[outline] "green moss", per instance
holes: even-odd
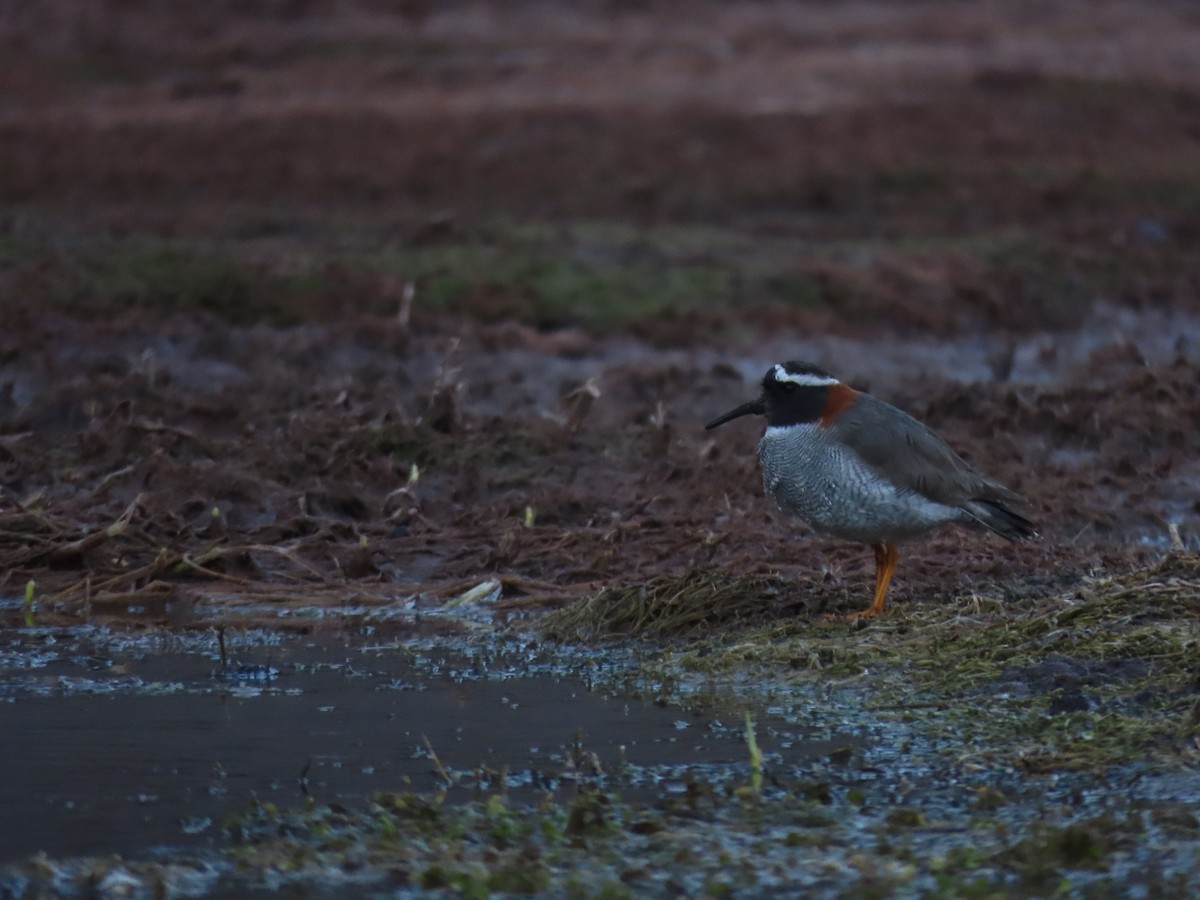
[[[727,301],[733,288],[734,269],[710,260],[666,260],[653,253],[640,253],[636,244],[590,240],[560,231],[527,228],[498,234],[482,233],[457,242],[427,246],[395,246],[371,263],[383,272],[421,285],[416,302],[427,308],[466,313],[489,320],[516,318],[542,328],[577,326],[606,330],[636,319],[709,308]]]
[[[0,259],[24,272],[38,299],[82,316],[98,316],[129,307],[163,313],[203,311],[235,323],[266,321],[279,324],[338,316],[349,306],[363,312],[393,316],[396,308],[395,283],[415,282],[418,309],[459,313],[490,321],[516,319],[540,328],[574,326],[604,332],[699,312],[726,312],[730,301],[796,307],[838,307],[838,288],[797,267],[791,253],[781,254],[717,229],[664,228],[649,231],[618,224],[580,223],[568,228],[500,223],[453,235],[443,241],[402,243],[379,247],[377,234],[348,231],[326,235],[327,224],[311,223],[314,234],[297,243],[294,222],[279,237],[273,217],[238,216],[222,240],[179,240],[142,232],[120,237],[105,233],[86,233],[67,239],[43,236],[34,225],[0,233]]]
[[[42,270],[41,288],[49,302],[79,315],[102,315],[112,311],[133,308],[162,313],[205,312],[238,324],[266,320],[286,325],[297,321],[296,301],[330,291],[333,285],[327,276],[317,270],[283,274],[237,258],[230,250],[216,247],[198,248],[195,244],[140,237],[121,239],[103,237],[82,242],[56,245],[36,254]]]
[[[927,894],[928,900],[1005,900],[1013,895],[1006,886],[996,883],[993,879],[983,875],[962,876],[946,874],[939,874],[936,879],[936,888]]]
[[[486,884],[488,891],[526,895],[542,894],[550,883],[550,875],[545,869],[528,859],[524,859],[509,864],[489,874]]]
[[[926,823],[924,814],[919,810],[907,807],[898,807],[887,814],[884,821],[889,828],[906,829],[923,827]]]
[[[996,859],[1017,871],[1021,884],[1028,890],[1061,890],[1062,885],[1069,883],[1069,871],[1081,869],[1104,870],[1108,868],[1109,856],[1126,833],[1122,825],[1107,817],[1100,818],[1064,826],[1043,825],[1034,829],[1034,833],[999,855]]]
[[[575,839],[610,834],[616,830],[616,823],[612,806],[608,797],[600,792],[589,791],[580,794],[569,808],[564,834]]]

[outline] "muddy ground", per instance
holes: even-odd
[[[1167,723],[1086,762],[1092,773],[1135,762],[1185,772],[1173,802],[1196,803],[1194,554],[1200,541],[1200,18],[1188,3],[786,3],[290,2],[219,5],[45,1],[0,8],[0,617],[11,652],[3,691],[19,704],[39,641],[91,642],[88,629],[213,640],[214,628],[354,643],[367,620],[374,641],[477,640],[480,629],[542,641],[544,612],[562,611],[549,635],[585,641],[556,662],[613,639],[670,641],[629,666],[676,658],[681,670],[739,684],[759,710],[781,669],[819,684],[823,668],[860,676],[865,661],[911,677],[937,648],[910,639],[974,616],[982,631],[953,639],[1014,639],[1019,666],[963,674],[962,692],[926,685],[965,709],[1019,681],[1026,696],[1096,709],[1091,690],[1119,681],[1134,719]],[[753,452],[758,422],[706,433],[702,423],[750,397],[768,364],[792,357],[814,361],[927,421],[973,464],[1022,493],[1043,539],[1024,546],[948,531],[904,548],[888,615],[862,632],[821,618],[866,606],[872,574],[869,549],[812,536],[763,499]],[[907,870],[868,871],[846,854],[820,888],[941,891],[923,849],[911,849]],[[1042,890],[1010,852],[1022,835],[952,875]],[[1039,625],[1082,603],[1072,615],[1117,641],[1048,649]],[[1163,886],[1196,879],[1194,817],[1178,827],[1184,863],[1160,861]],[[438,864],[395,880],[431,890],[474,890]],[[1085,841],[1050,867],[1096,869],[1101,853]],[[651,880],[662,893],[720,885]],[[753,894],[752,865],[725,886]],[[1057,750],[1032,769],[1071,768]],[[553,879],[510,889],[575,890]],[[727,635],[756,648],[728,658]],[[649,883],[617,873],[609,890]],[[1138,608],[1138,583],[1161,602]]]

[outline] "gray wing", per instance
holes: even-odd
[[[831,434],[854,450],[866,464],[880,475],[898,486],[915,492],[933,501],[953,506],[961,506],[971,500],[996,501],[1018,501],[1019,497],[1012,491],[983,477],[958,456],[946,443],[927,426],[895,407],[870,395],[860,393],[855,403],[838,417],[830,427]]]

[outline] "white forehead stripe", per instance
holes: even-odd
[[[819,375],[808,373],[789,373],[782,364],[775,364],[774,369],[774,379],[778,382],[790,382],[802,386],[818,387],[823,386],[831,386],[839,383],[838,379],[831,376]]]

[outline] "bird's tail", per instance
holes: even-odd
[[[1029,540],[1039,537],[1036,524],[996,501],[979,499],[974,499],[963,504],[963,509],[977,522],[984,527],[1010,540]]]

